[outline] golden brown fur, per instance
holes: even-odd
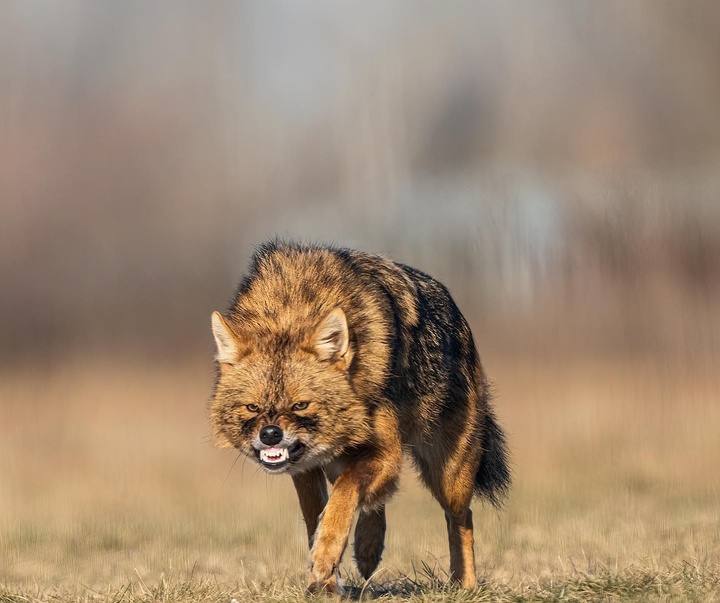
[[[257,461],[269,471],[291,473],[307,527],[311,554],[310,590],[339,590],[335,570],[345,548],[354,513],[360,510],[355,539],[355,558],[362,575],[369,578],[380,560],[385,534],[385,504],[396,488],[404,451],[411,456],[423,480],[445,511],[450,545],[451,578],[469,587],[476,584],[470,499],[478,493],[496,504],[509,485],[504,438],[491,410],[487,385],[470,329],[445,288],[426,274],[382,257],[344,249],[273,242],[261,247],[227,314],[212,316],[219,368],[211,410],[215,441],[221,446],[236,448]],[[326,477],[334,486],[327,496]]]

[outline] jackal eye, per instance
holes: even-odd
[[[247,404],[246,407],[249,412],[257,413],[259,410],[259,406],[255,404]]]
[[[293,411],[301,411],[307,408],[309,404],[310,403],[306,401],[302,401],[294,404],[291,409]]]

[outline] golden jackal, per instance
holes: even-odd
[[[293,479],[308,532],[311,564],[309,590],[340,590],[335,570],[343,554],[356,508],[359,512],[353,554],[360,572],[367,579],[379,563],[384,546],[385,504],[396,489],[404,450],[410,455],[424,482],[445,511],[449,539],[451,578],[468,587],[476,584],[471,499],[474,493],[497,505],[510,484],[505,439],[490,407],[488,386],[469,326],[443,285],[422,272],[379,256],[346,249],[271,241],[259,248],[227,314],[213,313],[212,322],[219,368],[210,409],[215,441],[221,447],[235,448],[258,462],[268,473],[289,473]],[[329,498],[325,479],[333,484]]]

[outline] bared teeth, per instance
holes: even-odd
[[[287,460],[289,456],[287,448],[274,447],[260,450],[260,458],[263,462],[270,463],[279,463]]]

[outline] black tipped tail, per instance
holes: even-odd
[[[508,451],[505,437],[492,412],[488,410],[485,419],[482,434],[483,453],[480,465],[474,480],[476,494],[484,498],[497,507],[501,506],[508,493],[511,481],[511,475],[509,467]]]

